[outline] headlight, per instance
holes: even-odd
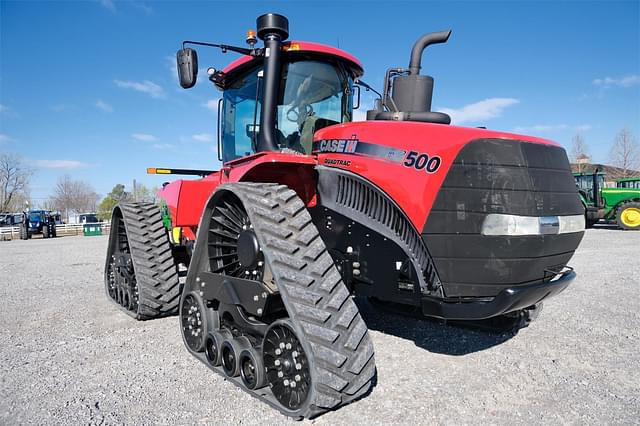
[[[571,216],[559,216],[559,233],[570,233],[584,231],[585,229],[585,215],[573,215]]]
[[[488,214],[483,223],[481,234],[485,235],[496,236],[513,236],[536,235],[559,234],[579,232],[584,231],[585,227],[585,222],[584,215],[560,216],[545,216],[541,217],[523,216],[503,214]]]

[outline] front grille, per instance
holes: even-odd
[[[565,151],[557,146],[513,140],[495,139],[479,139],[469,143],[460,152],[451,167],[432,207],[423,231],[423,238],[433,257],[446,295],[451,297],[482,296],[495,296],[502,288],[542,280],[550,267],[564,266],[570,259],[582,237],[582,233],[532,236],[488,236],[480,234],[486,216],[493,213],[526,216],[556,216],[579,215],[584,213],[571,172]]]

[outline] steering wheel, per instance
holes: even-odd
[[[286,114],[286,118],[290,121],[298,124],[309,116],[313,114],[313,108],[310,104],[305,104],[301,106],[294,105],[289,109]],[[301,116],[301,110],[304,110],[302,118]]]

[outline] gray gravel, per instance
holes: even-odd
[[[580,275],[569,289],[547,303],[538,321],[514,336],[469,331],[428,321],[412,320],[363,308],[376,349],[378,384],[367,398],[314,420],[319,424],[479,424],[638,423],[640,419],[639,327],[640,291],[640,233],[596,228],[589,231],[571,263]],[[102,278],[107,237],[67,237],[50,240],[0,242],[0,322],[0,424],[259,424],[294,423],[233,386],[188,355],[181,340],[176,317],[139,323],[117,310],[104,296]]]

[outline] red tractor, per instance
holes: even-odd
[[[353,122],[353,109],[359,98],[359,87],[374,90],[361,80],[363,69],[357,58],[339,49],[310,42],[288,41],[288,20],[281,15],[269,14],[257,18],[257,33],[247,33],[248,48],[187,41],[177,55],[180,81],[184,89],[195,85],[198,68],[196,52],[185,44],[210,46],[243,54],[223,70],[209,69],[208,78],[223,94],[219,105],[218,136],[220,171],[152,169],[151,173],[203,175],[201,179],[172,181],[160,190],[166,206],[138,203],[119,204],[114,210],[105,273],[107,295],[135,319],[150,319],[178,313],[184,342],[192,355],[249,393],[291,417],[313,417],[362,397],[371,389],[376,371],[371,338],[352,296],[356,295],[402,311],[448,320],[511,319],[522,327],[534,316],[542,300],[563,291],[575,275],[567,265],[584,234],[584,214],[565,151],[555,143],[538,138],[482,129],[451,126],[449,115],[431,111],[433,77],[420,74],[422,51],[431,44],[447,42],[450,31],[421,36],[412,49],[409,68],[391,68],[386,74],[383,92],[364,122]],[[178,276],[188,267],[186,280]],[[255,46],[259,37],[265,47]]]

